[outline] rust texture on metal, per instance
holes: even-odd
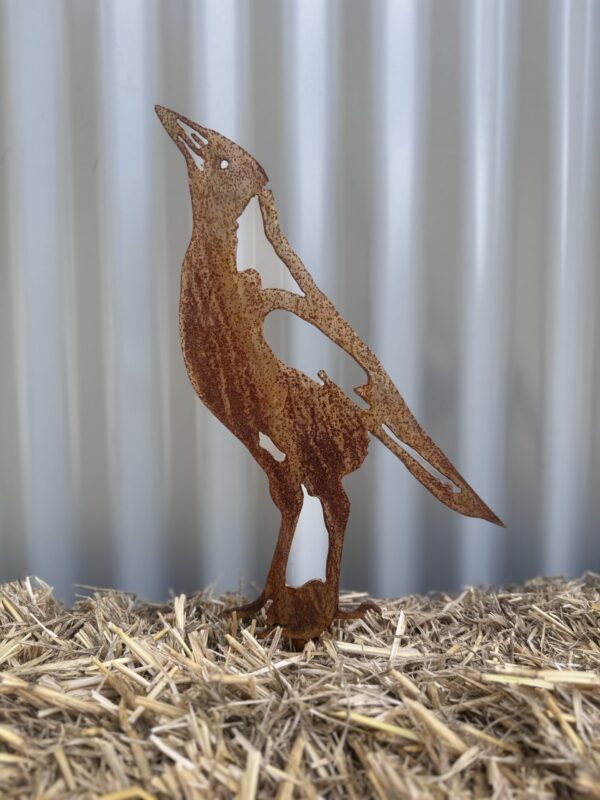
[[[301,642],[320,635],[337,618],[359,617],[374,606],[367,603],[353,609],[341,609],[338,604],[343,539],[351,506],[341,480],[360,466],[367,455],[370,434],[379,439],[438,500],[462,514],[502,524],[420,426],[373,352],[359,337],[320,290],[280,229],[275,202],[265,171],[249,153],[224,136],[159,105],[155,109],[166,131],[184,156],[187,166],[193,215],[192,236],[182,265],[179,326],[183,356],[190,380],[201,401],[244,444],[268,476],[271,497],[281,513],[281,527],[263,591],[256,601],[236,610],[243,615],[253,615],[268,603],[267,620],[270,625],[281,625],[288,636]],[[264,320],[273,310],[286,310],[312,324],[345,351],[364,369],[368,381],[354,390],[364,403],[356,403],[321,371],[319,382],[279,360],[264,337]],[[286,585],[286,569],[294,533],[303,502],[302,486],[321,501],[329,540],[325,581],[312,580],[297,588]],[[253,197],[257,197],[267,238],[303,294],[263,286],[257,270],[239,270],[236,262],[238,219]],[[261,445],[261,434],[269,438],[283,456],[278,458]]]

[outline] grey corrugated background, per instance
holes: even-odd
[[[437,503],[377,441],[363,469],[346,480],[353,505],[345,552],[343,584],[382,595],[519,579],[543,573],[599,571],[600,375],[598,305],[600,292],[600,3],[595,0],[376,0],[217,0],[206,2],[0,0],[0,581],[36,572],[69,598],[73,582],[114,585],[157,598],[217,581],[219,587],[236,587],[240,573],[261,583],[278,529],[265,478],[239,443],[197,402],[183,368],[177,331],[178,273],[191,228],[184,163],[152,112],[157,101],[237,139],[267,168],[284,229],[324,290],[380,357],[418,419],[509,527],[505,530],[459,516]],[[280,324],[273,332],[290,359],[346,377],[336,355],[298,329]],[[246,261],[269,262],[265,244],[247,219],[239,252]],[[319,569],[309,531],[294,553],[296,579]]]

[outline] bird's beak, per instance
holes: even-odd
[[[173,140],[176,140],[181,131],[181,129],[177,122],[178,116],[175,112],[160,105],[156,105],[155,108],[156,113],[168,134],[170,135]]]
[[[155,110],[164,128],[180,150],[190,165],[194,162],[193,155],[204,157],[203,147],[209,142],[209,131],[191,120],[175,112],[157,104]]]

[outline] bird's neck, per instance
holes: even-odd
[[[196,258],[194,259],[199,267],[202,263],[213,275],[216,271],[235,273],[237,269],[236,265],[238,238],[237,233],[238,227],[236,219],[229,220],[221,216],[217,219],[211,219],[210,214],[194,219],[192,238]]]
[[[193,214],[193,228],[195,234],[204,238],[213,239],[230,243],[234,242],[237,243],[237,219],[221,213],[215,213],[212,209],[208,208]]]

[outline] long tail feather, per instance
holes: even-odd
[[[354,391],[372,404],[367,414],[371,417],[370,432],[401,460],[414,477],[418,480],[439,500],[450,508],[464,515],[483,519],[505,528],[504,523],[482,500],[417,421],[395,387],[386,381],[386,387],[377,387],[372,384]]]

